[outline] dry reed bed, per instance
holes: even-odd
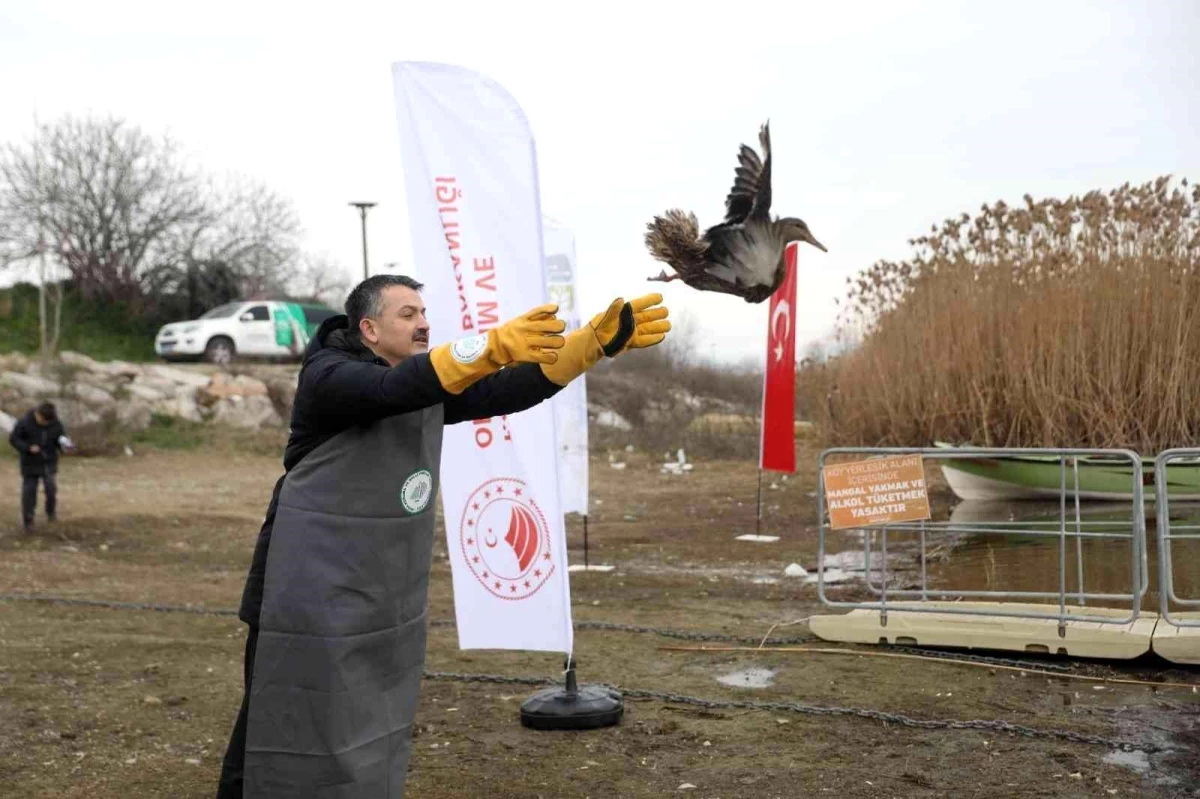
[[[907,262],[878,262],[853,280],[841,318],[841,334],[858,336],[858,345],[825,362],[803,364],[801,394],[826,440],[832,444],[916,446],[938,439],[992,446],[1070,446],[1129,447],[1146,453],[1199,442],[1200,422],[1200,189],[1162,177],[1150,183],[1059,200],[1024,198],[1025,207],[983,206],[978,217],[962,215],[909,242],[917,251]]]

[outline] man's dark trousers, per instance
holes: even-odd
[[[23,476],[22,487],[22,513],[25,526],[30,528],[34,521],[36,507],[38,480],[44,481],[46,515],[52,521],[56,515],[56,496],[57,492],[56,471],[51,469],[47,469],[43,475],[31,475]]]
[[[254,667],[255,650],[258,631],[257,626],[250,624],[244,659],[244,691],[243,700],[234,727],[224,760],[217,793],[217,799],[242,799],[243,795],[245,748],[250,685]]]

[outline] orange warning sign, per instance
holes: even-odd
[[[825,497],[832,529],[879,525],[891,523],[930,519],[930,510],[922,456],[917,454],[827,465],[823,470]]]

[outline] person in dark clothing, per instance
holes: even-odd
[[[217,799],[308,797],[402,798],[425,648],[425,612],[443,426],[519,412],[548,399],[602,358],[660,343],[671,326],[657,293],[629,302],[619,298],[587,324],[566,335],[555,305],[543,305],[484,333],[431,348],[420,283],[405,276],[379,274],[360,283],[346,300],[346,313],[324,321],[306,349],[293,406],[283,474],[276,483],[253,553],[238,615],[248,628],[244,657],[243,697],[224,756]]]
[[[29,412],[14,425],[9,437],[10,444],[20,453],[20,469],[22,477],[22,519],[25,532],[32,532],[35,516],[37,493],[39,480],[43,483],[45,494],[45,510],[48,521],[56,521],[57,493],[57,475],[59,452],[71,451],[72,447],[53,403],[43,402]]]

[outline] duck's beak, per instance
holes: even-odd
[[[805,231],[803,235],[803,240],[825,252],[828,252],[827,248],[818,241],[809,232]]]

